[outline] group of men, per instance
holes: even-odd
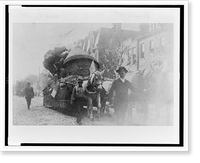
[[[134,91],[134,87],[132,85],[129,81],[125,79],[126,73],[128,72],[125,67],[121,66],[115,71],[119,74],[119,78],[113,81],[113,82],[108,94],[108,100],[114,107],[116,117],[117,125],[124,125],[126,113],[128,108],[128,90]],[[83,84],[83,80],[81,79],[78,80],[78,85],[73,88],[73,91],[71,97],[71,101],[70,103],[74,105],[74,106],[77,110],[77,122],[80,126],[82,124],[81,119],[82,121],[82,109],[84,101],[85,101],[84,96],[84,92],[82,84]],[[27,102],[27,106],[29,110],[30,108],[31,100],[34,96],[33,89],[34,88],[30,87],[30,83],[28,83],[26,88],[25,89],[25,98]],[[113,99],[113,97],[114,93],[115,95]]]

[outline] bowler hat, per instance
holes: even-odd
[[[127,73],[128,72],[126,68],[122,66],[121,66],[115,71],[118,73],[123,70]]]

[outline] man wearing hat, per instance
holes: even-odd
[[[31,100],[34,96],[34,94],[33,87],[31,87],[31,83],[29,82],[28,81],[26,88],[24,90],[24,95],[27,103],[27,107],[29,111],[30,110]]]
[[[73,89],[71,97],[71,105],[74,104],[74,109],[76,109],[76,115],[77,119],[76,122],[80,125],[82,124],[81,119],[82,121],[82,110],[84,103],[85,100],[84,95],[84,90],[82,85],[83,83],[83,81],[80,77],[78,80],[78,85],[76,85]]]
[[[125,78],[126,73],[128,72],[125,67],[121,66],[115,71],[119,74],[120,77],[113,82],[109,92],[109,99],[111,100],[113,96],[114,92],[115,92],[114,100],[113,102],[117,120],[117,125],[124,125],[125,118],[127,109],[128,107],[128,90],[134,91],[134,88],[131,83],[127,80]]]

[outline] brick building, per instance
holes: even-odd
[[[111,28],[106,28],[102,27],[96,31],[92,31],[83,39],[78,40],[74,45],[80,47],[89,54],[95,58],[99,62],[102,69],[104,68],[108,71],[105,73],[107,77],[112,77],[113,72],[117,66],[121,65],[126,67],[130,72],[145,69],[146,66],[148,66],[150,60],[164,60],[164,58],[172,62],[173,50],[173,24],[143,23],[139,24],[139,31],[129,30],[122,30],[122,23],[113,23]]]
[[[135,38],[130,38],[122,42],[120,48],[119,48],[121,52],[119,65],[125,66],[130,72],[132,71],[141,70],[145,69],[149,64],[152,61],[162,61],[166,60],[170,63],[174,62],[173,61],[173,24],[157,24],[153,23],[155,24],[145,24],[141,25],[143,29],[141,31],[142,35],[134,39]]]
[[[118,62],[114,59],[118,57],[113,51],[119,46],[121,42],[131,37],[133,38],[137,38],[140,34],[140,32],[139,31],[129,30],[123,30],[122,28],[122,24],[120,23],[114,23],[112,24],[112,28],[103,28],[103,27],[96,31],[91,31],[88,35],[84,40],[77,40],[76,45],[80,46],[82,49],[91,55],[96,58],[96,59],[100,64],[102,69],[106,67],[107,72],[105,72],[106,76],[108,77],[112,77],[113,72],[112,72],[116,67],[118,63]]]

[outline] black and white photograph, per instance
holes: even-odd
[[[115,125],[152,126],[169,126],[173,125],[174,102],[173,91],[173,76],[174,36],[173,32],[174,28],[172,23],[135,23],[131,24],[121,23],[94,24],[88,23],[65,24],[23,23],[18,23],[13,25],[13,76],[14,83],[13,96],[13,125],[102,125],[111,126]]]
[[[153,145],[156,147],[169,145],[169,148],[178,145],[187,145],[183,137],[187,129],[183,131],[183,120],[187,120],[187,108],[183,107],[182,89],[180,77],[183,77],[183,57],[187,57],[181,48],[184,37],[179,35],[185,32],[180,27],[183,23],[183,16],[180,11],[184,5],[175,7],[165,6],[131,6],[82,6],[30,5],[7,5],[6,11],[9,11],[7,35],[9,39],[8,44],[8,88],[8,107],[6,112],[8,116],[8,145],[29,146],[36,144],[55,144],[88,146],[92,144],[110,146],[115,145],[145,147]]]

